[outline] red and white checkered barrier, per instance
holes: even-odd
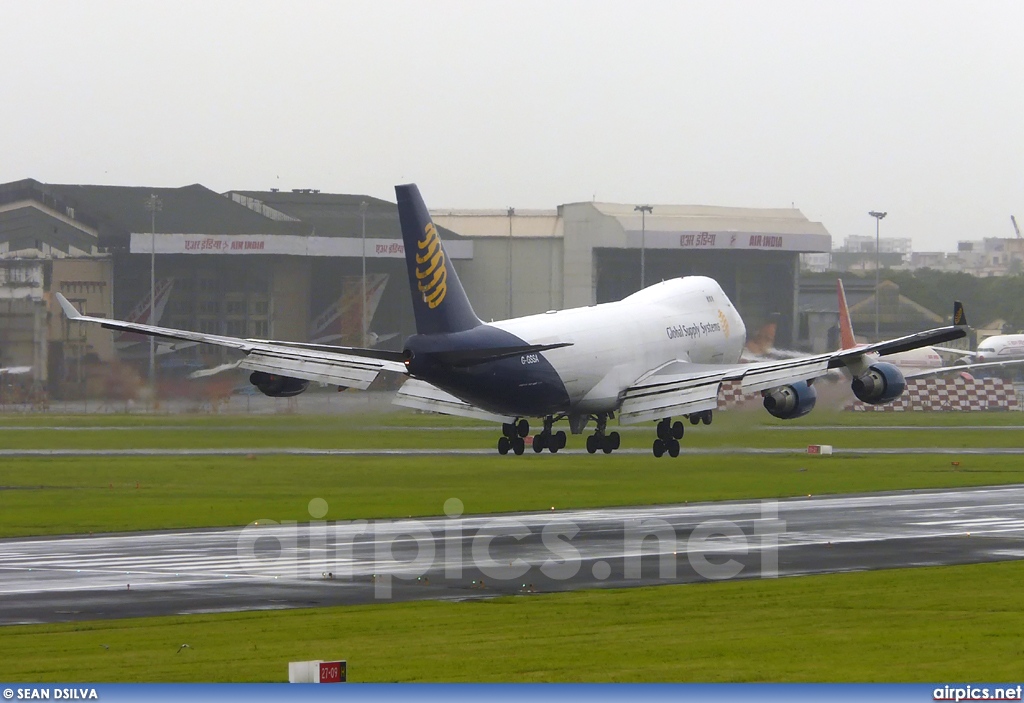
[[[741,386],[739,382],[733,381],[726,381],[720,386],[718,397],[718,410],[725,410],[757,405],[761,405],[762,401],[762,397],[760,393],[748,394],[744,395],[741,390]]]
[[[892,403],[877,405],[866,404],[852,399],[843,405],[843,410],[864,411],[891,411],[896,412],[912,410],[929,411],[958,411],[1021,410],[1020,401],[1013,385],[1000,379],[946,379],[910,380],[903,395]],[[743,395],[737,382],[722,383],[718,398],[718,410],[759,406],[762,402],[761,393]]]
[[[998,410],[1019,410],[1018,399],[1013,385],[1000,379],[977,379],[969,381],[962,379],[951,379],[910,380],[903,395],[892,403],[883,405],[872,405],[853,400],[843,408],[858,411],[906,411],[910,410],[931,411],[975,411]]]

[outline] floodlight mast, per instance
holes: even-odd
[[[878,341],[880,337],[880,325],[879,320],[880,314],[879,297],[880,275],[880,267],[879,230],[880,220],[887,216],[887,212],[871,211],[867,214],[876,219],[876,276],[875,299],[875,341]]]

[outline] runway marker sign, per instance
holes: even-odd
[[[289,662],[289,683],[341,683],[347,681],[347,661],[343,660],[337,661],[329,661],[316,660],[312,661]]]

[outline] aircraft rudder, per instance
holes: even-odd
[[[421,334],[449,333],[468,330],[481,324],[474,312],[445,249],[437,229],[432,220],[416,184],[395,185],[395,188],[417,331]]]
[[[966,315],[962,302],[957,300],[958,301],[954,301],[953,314],[953,325],[958,326],[968,326]]]
[[[839,307],[840,343],[840,349],[850,349],[856,347],[856,341],[853,329],[844,287],[842,279],[837,279],[837,292]]]

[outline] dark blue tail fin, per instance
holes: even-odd
[[[395,186],[416,325],[418,334],[434,334],[464,331],[479,326],[481,322],[474,312],[452,264],[447,257],[442,243],[416,185],[409,184]]]

